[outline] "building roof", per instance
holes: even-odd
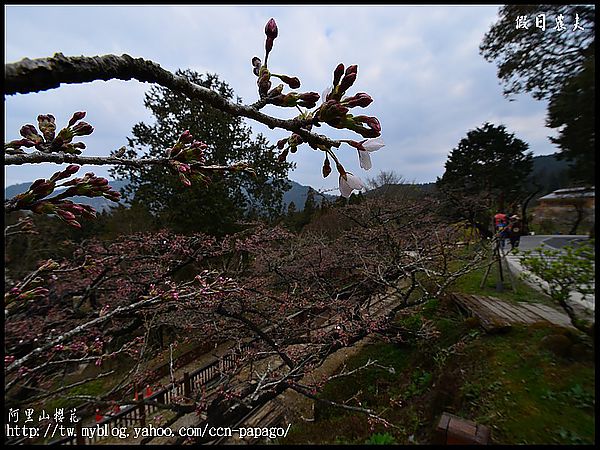
[[[580,187],[560,189],[556,190],[551,193],[539,198],[538,200],[555,200],[572,199],[595,198],[595,186],[590,187]]]

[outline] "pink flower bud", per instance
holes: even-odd
[[[38,119],[38,127],[44,136],[46,142],[50,142],[54,140],[56,127],[55,120],[54,116],[50,114],[44,115],[39,115],[37,119]]]
[[[284,75],[280,75],[279,78],[290,87],[290,88],[295,89],[299,88],[301,85],[300,80],[296,77],[291,77]]]
[[[306,92],[308,93],[303,93],[298,96],[299,102],[298,100],[298,105],[301,106],[308,108],[313,108],[317,105],[316,104],[320,98],[320,94],[316,92]]]
[[[20,129],[20,133],[24,138],[37,144],[41,143],[43,140],[42,136],[39,135],[36,128],[33,125],[29,124],[24,126]]]
[[[92,185],[95,186],[105,186],[109,183],[107,179],[100,177],[96,178],[94,178],[91,182]]]
[[[323,165],[322,170],[323,177],[326,178],[331,172],[332,171],[329,159],[326,156],[326,158]]]
[[[23,139],[19,140],[15,140],[5,144],[5,148],[13,148],[17,149],[22,146],[28,148],[34,147],[36,145],[33,141],[26,139]]]
[[[69,127],[72,126],[78,121],[84,118],[87,112],[81,111],[74,113],[68,124]]]
[[[373,100],[368,94],[364,93],[359,93],[354,96],[347,98],[342,101],[342,104],[351,108],[356,106],[363,107],[367,107]]]
[[[334,72],[333,85],[333,86],[337,86],[344,72],[344,66],[341,62],[336,68]]]
[[[30,188],[31,190],[38,198],[45,197],[53,192],[54,190],[55,185],[51,182],[46,182],[45,179],[42,183],[38,183],[35,187]]]
[[[277,38],[278,34],[278,30],[277,25],[274,19],[272,17],[267,23],[265,27],[265,33],[268,38],[273,39]]]
[[[185,144],[191,143],[194,139],[189,130],[185,130],[181,135],[179,139],[179,142]]]
[[[342,94],[348,90],[354,83],[356,79],[357,75],[356,73],[350,73],[349,75],[345,75],[340,84],[338,92]]]
[[[76,219],[76,216],[72,213],[68,211],[60,209],[56,211],[56,214],[62,218],[67,221],[74,220]]]
[[[88,135],[92,133],[94,129],[91,125],[85,122],[80,122],[71,128],[75,136],[81,136]]]
[[[80,168],[80,166],[72,164],[73,165],[69,165],[64,171],[65,174],[71,175],[77,172]]]
[[[277,148],[281,150],[282,149],[283,149],[288,140],[288,138],[283,138],[277,142]]]

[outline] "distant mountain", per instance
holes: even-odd
[[[557,154],[537,156],[533,158],[533,167],[527,181],[528,186],[528,190],[533,191],[539,188],[541,196],[561,188],[570,187],[570,182],[568,173],[570,162],[556,159]]]
[[[299,211],[303,209],[305,204],[308,192],[311,187],[302,185],[294,181],[290,180],[291,188],[283,194],[283,202],[285,207],[284,212],[287,210],[288,205],[293,201],[296,206],[296,210]],[[118,203],[113,202],[101,197],[90,198],[77,196],[73,198],[75,202],[92,206],[99,212],[115,207],[119,204],[124,204],[123,199]],[[5,188],[5,199],[11,198],[19,194],[24,192],[28,189],[32,182],[28,182],[9,186]],[[114,190],[119,191],[128,184],[128,180],[113,180],[109,183]],[[315,195],[316,204],[320,204],[323,199],[320,195]],[[324,194],[328,198],[333,201],[338,197]],[[59,193],[64,191],[64,189],[59,189],[54,192]]]
[[[69,199],[77,203],[78,203],[92,206],[96,211],[101,212],[117,206],[123,203],[123,199],[119,203],[108,200],[103,197],[88,197],[76,196]],[[26,191],[33,182],[29,182],[27,183],[21,183],[9,186],[5,188],[5,199],[13,198],[15,196]],[[110,185],[114,190],[118,191],[128,183],[124,180],[115,180],[110,181]],[[54,192],[58,194],[67,189],[62,187]]]
[[[303,210],[309,190],[312,187],[303,185],[289,179],[291,186],[289,190],[284,193],[283,200],[286,209],[292,201],[296,207],[296,211],[300,211]],[[331,201],[335,201],[338,196],[327,194],[314,194],[315,201],[319,206],[324,199],[323,196]]]
[[[432,183],[412,184],[408,183],[398,184],[386,184],[378,188],[367,191],[364,195],[367,197],[380,197],[378,196],[388,197],[412,199],[418,198],[423,195],[432,193],[435,191],[436,187],[435,183],[431,182]]]

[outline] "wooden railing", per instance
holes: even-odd
[[[144,400],[165,404],[172,403],[174,398],[183,397],[191,397],[193,393],[198,391],[204,387],[209,387],[217,381],[219,375],[235,367],[244,352],[248,350],[259,338],[254,338],[232,348],[220,358],[216,358],[208,363],[190,373],[184,373],[181,379],[168,385],[149,396]],[[140,403],[141,404],[124,406],[120,411],[99,421],[94,426],[102,427],[107,425],[109,434],[111,429],[117,427],[131,426],[144,427],[148,416],[162,408],[152,404]],[[82,426],[81,421],[75,425],[75,436],[66,437],[49,443],[49,445],[92,445],[105,437],[98,437],[96,433],[91,437],[84,437],[81,430]],[[287,320],[303,321],[312,311],[302,310],[287,316]],[[270,326],[262,330],[266,332],[270,331],[277,326]]]
[[[235,367],[237,363],[241,358],[243,353],[251,347],[253,341],[243,343],[225,354],[221,358],[217,358],[190,373],[184,373],[181,379],[162,388],[145,399],[150,402],[165,404],[172,403],[174,398],[188,397],[204,387],[208,387],[220,378],[219,375]],[[142,427],[146,425],[146,418],[161,409],[153,404],[141,403],[137,405],[129,405],[124,407],[118,412],[97,422],[94,426],[103,427],[107,425],[109,436],[112,428],[133,426]],[[81,422],[77,422],[75,429],[76,436],[66,437],[48,444],[51,445],[90,445],[94,444],[104,437],[98,437],[96,432],[92,438],[83,436]]]

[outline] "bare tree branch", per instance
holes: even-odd
[[[97,80],[106,80],[116,79],[125,80],[136,79],[141,82],[155,83],[185,95],[189,98],[201,100],[220,110],[236,116],[246,117],[262,123],[272,129],[280,128],[297,133],[306,142],[313,145],[323,145],[327,147],[339,147],[341,142],[307,131],[306,127],[312,124],[312,120],[298,118],[286,120],[273,117],[260,112],[261,101],[250,106],[229,102],[216,92],[193,83],[162,68],[157,63],[140,58],[133,58],[126,54],[119,56],[115,55],[66,57],[61,53],[56,53],[53,57],[34,59],[25,58],[15,63],[5,64],[5,95],[12,95],[18,93],[32,93],[59,87],[63,83],[85,83]]]

